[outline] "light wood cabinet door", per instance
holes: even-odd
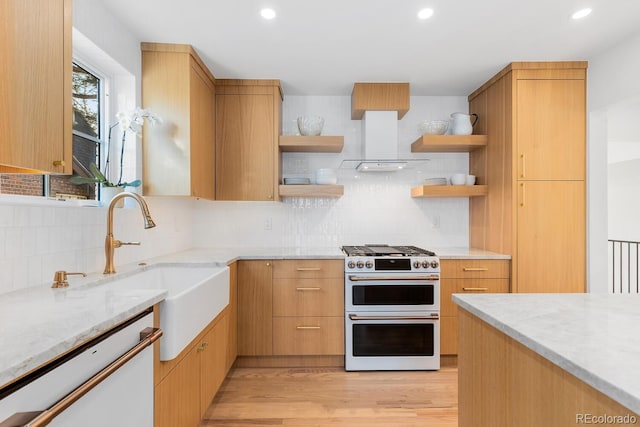
[[[3,0],[0,9],[0,111],[0,172],[49,172],[59,174],[72,174],[72,106],[71,97],[72,89],[71,0]]]
[[[518,165],[518,180],[585,180],[586,150],[586,84],[584,79],[577,80],[567,79],[517,79],[516,84],[516,97],[515,130],[517,145]]]
[[[209,331],[202,340],[196,350],[200,355],[200,370],[201,374],[200,383],[200,417],[203,416],[225,378],[226,374],[228,335],[228,317],[225,313],[219,320]]]
[[[162,118],[162,123],[154,126],[145,125],[143,135],[143,190],[145,195],[164,196],[186,196],[204,198],[213,200],[215,195],[214,175],[215,161],[214,105],[215,91],[213,77],[203,64],[193,49],[188,45],[142,43],[142,106],[151,110]]]
[[[190,79],[190,171],[191,196],[214,200],[215,196],[215,176],[213,172],[215,167],[215,120],[215,89],[212,83],[195,61],[191,58]]]
[[[201,417],[200,408],[200,354],[194,346],[187,354],[163,380],[155,387],[154,408],[155,427],[197,427]]]
[[[272,317],[273,313],[272,296],[272,261],[239,261],[238,266],[238,356],[267,356],[273,354],[272,339]]]
[[[274,200],[274,182],[276,173],[273,162],[275,146],[273,132],[274,112],[272,95],[262,94],[222,94],[216,96],[216,139],[217,143],[216,190],[217,200],[250,200],[263,201]]]
[[[519,183],[518,188],[517,227],[517,253],[515,270],[517,276],[515,292],[585,292],[586,251],[585,186],[584,181],[528,181]]]
[[[453,355],[457,355],[458,351],[458,321],[457,316],[442,316],[440,320],[440,354],[448,356]]]

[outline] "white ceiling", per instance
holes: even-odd
[[[221,78],[273,78],[281,80],[285,95],[349,95],[355,81],[410,81],[412,95],[467,95],[511,61],[566,60],[588,60],[640,30],[640,0],[630,0],[315,0],[100,0],[142,41],[192,44],[215,76]],[[570,14],[584,7],[591,7],[594,13],[579,21],[570,20]],[[264,6],[276,9],[277,17],[269,22],[261,18],[259,12]],[[435,16],[425,21],[417,20],[417,11],[425,7],[434,8]]]

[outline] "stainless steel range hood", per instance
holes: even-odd
[[[398,111],[365,111],[362,118],[362,154],[363,160],[356,166],[356,170],[362,172],[390,172],[400,170],[407,166],[407,161],[398,160]]]

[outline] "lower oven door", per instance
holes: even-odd
[[[436,370],[440,368],[440,329],[438,312],[407,312],[401,313],[379,312],[349,313],[345,314],[345,367],[346,371],[371,370]]]

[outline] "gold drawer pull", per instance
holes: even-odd
[[[320,329],[320,326],[296,326],[296,329],[299,330],[313,330]]]
[[[62,166],[64,167],[66,164],[64,160],[54,160],[53,162],[53,166],[59,167]]]
[[[299,267],[295,270],[303,272],[306,271],[319,271],[322,269],[319,267]]]
[[[463,287],[463,291],[467,292],[468,291],[474,291],[483,292],[488,291],[488,288],[484,287]]]
[[[473,272],[484,271],[488,271],[489,269],[485,267],[463,267],[463,271]]]
[[[322,289],[319,287],[297,287],[296,290],[299,291],[318,291]]]

